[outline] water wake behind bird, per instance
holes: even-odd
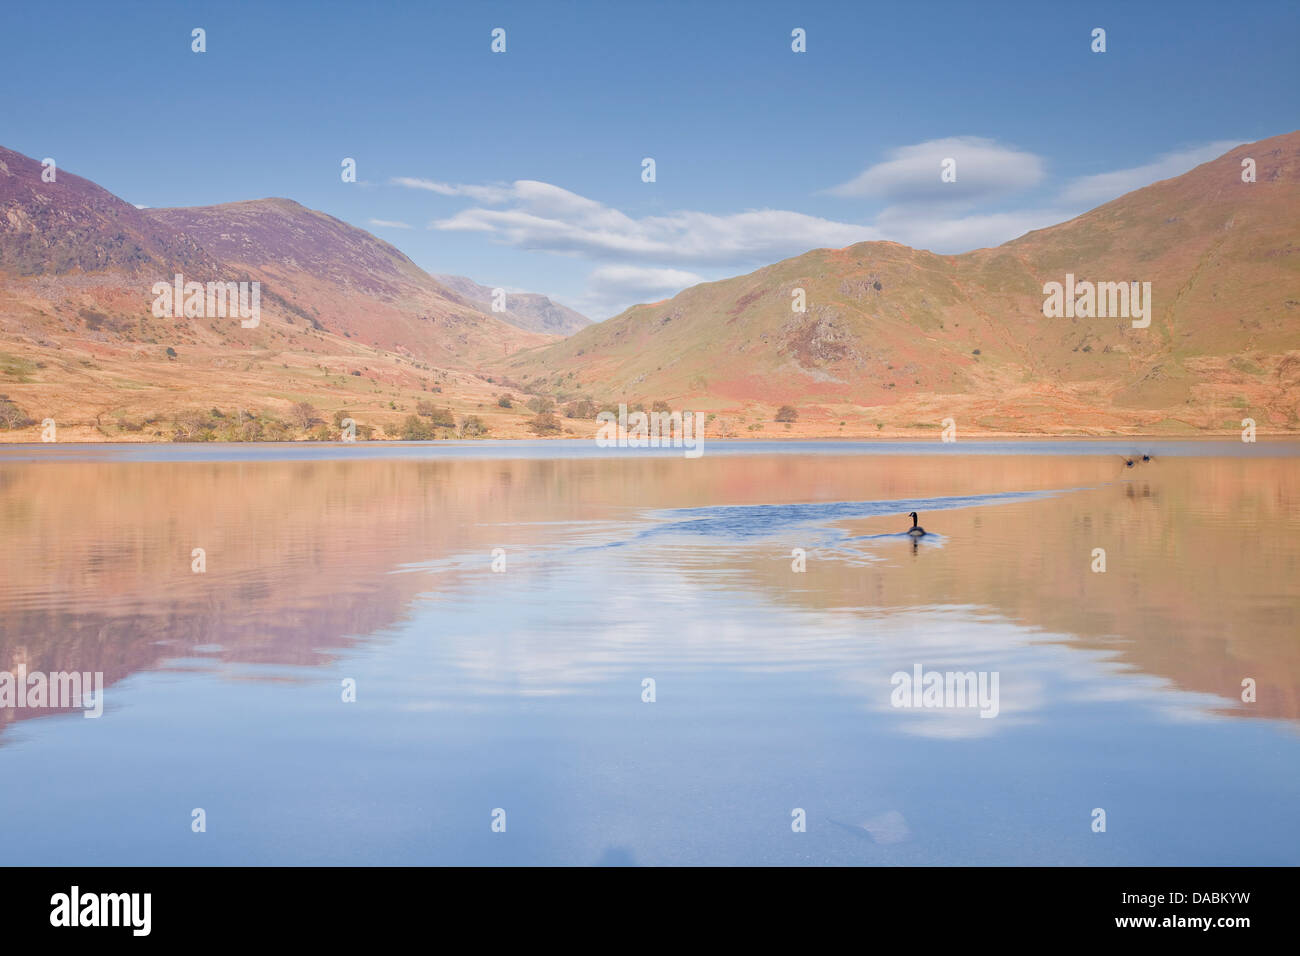
[[[1041,499],[1083,489],[1070,488],[1020,492],[1007,492],[978,495],[916,499],[718,506],[654,511],[646,516],[661,522],[624,540],[589,546],[588,550],[626,546],[668,536],[682,535],[737,540],[779,537],[792,530],[829,525],[835,522],[893,515],[905,515],[912,511],[940,511]],[[899,534],[860,536],[858,538],[909,536],[906,517]],[[839,540],[854,540],[846,532],[827,528]]]
[[[631,546],[689,542],[712,544],[729,542],[750,543],[781,538],[797,531],[808,546],[851,554],[853,549],[842,546],[851,542],[874,540],[908,540],[929,547],[941,547],[947,539],[940,531],[928,530],[920,540],[909,535],[909,511],[937,512],[1037,500],[1084,490],[1080,487],[931,498],[716,506],[654,510],[641,513],[638,518],[656,522],[630,536],[567,547],[561,545],[532,552],[527,559],[546,562]],[[888,515],[900,517],[899,531],[855,536],[833,524]],[[484,559],[480,554],[466,554],[450,559],[407,565],[404,571],[478,567]],[[604,537],[619,524],[580,522],[569,524],[581,534]],[[930,528],[942,527],[938,520]]]

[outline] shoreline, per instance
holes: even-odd
[[[944,442],[933,429],[924,434],[904,433],[863,434],[825,433],[816,431],[720,437],[704,434],[706,443],[756,443],[817,442],[958,444],[977,441],[1074,442],[1148,442],[1241,441],[1240,429],[1182,434],[1131,433],[1083,434],[985,431],[965,432],[953,442]],[[561,435],[489,435],[473,438],[440,438],[414,441],[395,438],[358,439],[354,442],[300,438],[283,441],[256,440],[250,441],[213,440],[185,441],[163,438],[133,438],[125,436],[76,437],[49,442],[41,440],[38,427],[33,436],[16,439],[0,438],[0,448],[47,444],[71,445],[178,446],[197,446],[287,445],[322,446],[352,444],[397,446],[510,443],[594,442],[596,430],[586,437],[572,433]],[[1256,431],[1256,442],[1300,440],[1300,431]]]
[[[1187,439],[1161,438],[1138,443],[1125,438],[975,438],[946,443],[938,440],[768,439],[722,439],[706,441],[702,456],[684,455],[684,449],[669,447],[601,447],[589,439],[472,439],[464,440],[337,442],[70,442],[36,443],[0,444],[0,466],[15,464],[95,462],[108,463],[178,463],[366,461],[561,460],[620,461],[779,456],[944,457],[1007,457],[1039,455],[1133,457],[1148,451],[1155,461],[1172,458],[1300,458],[1300,436],[1268,437],[1250,444],[1224,437]]]

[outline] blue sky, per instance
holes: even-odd
[[[1140,185],[1184,171],[1239,144],[1300,127],[1300,3],[1212,3],[627,3],[148,2],[115,4],[67,0],[57,6],[8,3],[0,33],[5,89],[0,144],[58,164],[141,206],[179,206],[285,195],[392,241],[429,272],[465,274],[488,285],[544,292],[600,319],[631,303],[665,297],[696,281],[735,275],[815,247],[886,238],[945,253],[990,245],[1077,214]],[[357,159],[359,183],[341,182],[342,158]],[[955,158],[957,182],[940,183],[939,163]],[[193,27],[207,30],[207,53],[191,52]],[[791,29],[807,31],[807,53],[791,52]],[[506,29],[506,53],[489,50],[494,27]],[[1095,27],[1106,29],[1106,53],[1089,50]],[[656,182],[641,182],[644,157],[656,159]]]

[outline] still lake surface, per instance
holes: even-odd
[[[1269,442],[961,442],[957,443],[708,442],[703,457],[564,442],[299,445],[0,446],[0,672],[103,671],[104,715],[0,708],[0,864],[36,864],[1300,864],[1300,444]],[[893,674],[926,671],[998,674],[997,716],[969,706],[897,707]],[[915,543],[904,535],[912,510],[931,534]],[[1129,469],[1120,457],[1137,451],[1155,456]],[[206,832],[191,831],[193,809],[205,810]],[[356,681],[356,702],[343,702],[343,681]],[[492,832],[495,809],[505,810],[506,832]],[[1105,810],[1106,832],[1093,832],[1094,809]],[[806,815],[806,833],[791,829],[796,807]],[[1254,680],[1256,700],[1243,703],[1243,680]]]

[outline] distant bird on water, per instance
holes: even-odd
[[[926,535],[926,531],[917,524],[918,516],[916,512],[908,513],[914,523],[907,533],[910,536],[919,538],[920,537]]]

